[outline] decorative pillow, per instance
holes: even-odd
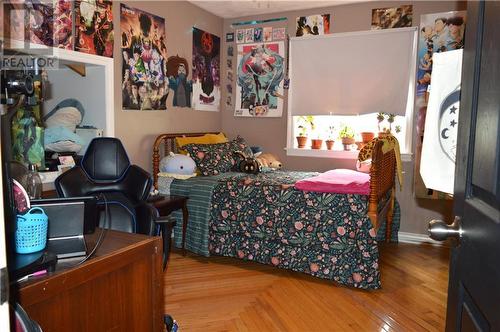
[[[228,143],[208,144],[188,144],[183,147],[195,162],[202,176],[207,176],[216,175],[230,171],[233,167],[235,162],[232,156],[231,143],[227,142]]]
[[[175,137],[176,144],[178,148],[178,152],[182,154],[187,154],[187,151],[182,147],[189,144],[211,144],[224,143],[229,141],[222,132],[218,134],[206,134],[202,136],[190,137]]]
[[[234,153],[234,152],[239,151],[240,151],[245,155],[248,157],[252,157],[253,153],[251,149],[243,138],[239,136],[230,142],[229,141],[232,158],[234,159],[234,165],[233,170],[237,170],[237,169],[239,165],[242,160],[241,156]]]

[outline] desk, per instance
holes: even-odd
[[[183,216],[182,239],[182,243],[183,255],[185,255],[185,241],[188,219],[188,212],[187,203],[188,197],[181,196],[167,195],[160,195],[161,198],[149,201],[158,211],[159,215],[163,217],[167,216],[174,211],[182,209]]]
[[[162,238],[107,230],[100,248],[96,251],[96,256],[79,266],[74,266],[81,258],[58,262],[55,272],[19,284],[19,301],[30,317],[40,324],[44,332],[53,331],[163,331],[163,285],[162,262]],[[85,237],[89,250],[93,248],[100,231],[98,228],[95,233]]]

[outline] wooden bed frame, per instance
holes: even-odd
[[[396,159],[394,149],[384,154],[382,151],[383,142],[378,141],[373,148],[372,159],[372,163],[370,171],[370,190],[368,210],[368,214],[376,231],[380,228],[384,214],[386,217],[386,242],[390,242],[394,210],[395,194],[395,183]],[[217,134],[220,132],[205,132],[203,133],[185,133],[163,134],[159,135],[154,142],[152,159],[154,184],[155,189],[158,189],[158,178],[160,159],[172,152],[177,153],[178,151],[175,140],[176,137],[193,137],[202,136],[206,134]]]

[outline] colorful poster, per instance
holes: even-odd
[[[314,15],[299,17],[296,18],[296,36],[313,35],[322,35],[330,33],[330,14],[325,14],[323,15]]]
[[[281,117],[283,108],[283,86],[282,82],[284,77],[284,41],[278,42],[243,45],[238,45],[238,55],[237,60],[238,64],[236,80],[237,84],[235,98],[235,116],[257,117]]]
[[[238,29],[236,32],[236,42],[239,43],[244,43],[245,41],[246,30],[244,29]]]
[[[109,57],[113,57],[113,40],[114,42],[113,25],[112,1],[108,0],[75,0],[75,30],[76,34],[75,45],[75,51]]]
[[[51,3],[44,4],[40,3],[32,3],[28,2],[25,3],[27,11],[29,12],[29,23],[27,27],[26,35],[29,36],[29,42],[52,47],[54,44],[53,36],[54,38],[54,8]]]
[[[127,110],[167,110],[166,101],[168,94],[168,83],[165,75],[167,50],[165,44],[166,40],[165,33],[165,20],[152,14],[121,4],[120,9],[120,15],[122,70],[122,109]]]
[[[463,48],[464,44],[464,34],[466,22],[466,11],[453,11],[438,13],[421,15],[420,20],[417,60],[418,64],[417,75],[417,91],[415,103],[416,121],[415,130],[417,136],[415,150],[415,170],[414,185],[416,198],[443,199],[449,196],[436,190],[428,190],[424,184],[420,174],[420,164],[421,160],[422,144],[424,137],[424,129],[426,121],[427,106],[433,65],[433,55],[436,53],[446,52],[451,50]]]
[[[282,40],[286,39],[286,28],[274,28],[273,31],[273,40],[277,41],[278,40]]]
[[[192,89],[192,81],[188,79],[189,72],[189,68],[188,61],[184,58],[177,56],[172,56],[168,58],[167,65],[167,71],[168,82],[169,88],[174,91],[173,106],[180,107],[191,107]]]
[[[252,43],[254,40],[254,28],[249,28],[245,30],[245,43]]]
[[[432,64],[432,59],[433,53],[442,52],[463,48],[464,44],[465,19],[466,11],[452,12],[433,14],[421,15],[418,49],[417,95],[422,95],[426,92],[431,80]]]
[[[220,38],[212,34],[193,27],[193,98],[192,105],[195,110],[208,111],[218,111],[220,102]]]
[[[265,42],[269,42],[273,40],[272,38],[273,36],[273,28],[271,27],[264,27],[263,30],[263,41]]]
[[[74,41],[73,36],[73,7],[74,1],[70,0],[54,0],[54,23],[53,27],[54,31],[54,46],[65,49],[72,50]]]
[[[262,27],[258,27],[254,29],[254,41],[257,42],[262,42],[263,40],[263,29]]]
[[[412,5],[403,5],[399,7],[385,8],[372,9],[372,18],[371,29],[376,30],[393,28],[412,27],[412,21],[413,9]]]

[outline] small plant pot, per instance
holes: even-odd
[[[321,139],[312,139],[311,142],[311,148],[314,149],[321,149],[323,142],[323,140]]]
[[[363,143],[367,143],[371,141],[374,137],[374,133],[372,132],[361,132],[362,141]]]
[[[326,140],[326,145],[328,150],[332,150],[334,145],[334,141],[332,140]]]
[[[355,142],[355,139],[353,138],[344,137],[343,139],[342,137],[342,143],[345,151],[350,151],[352,146]]]
[[[298,148],[305,148],[307,141],[307,136],[297,136],[296,139],[297,140]]]

